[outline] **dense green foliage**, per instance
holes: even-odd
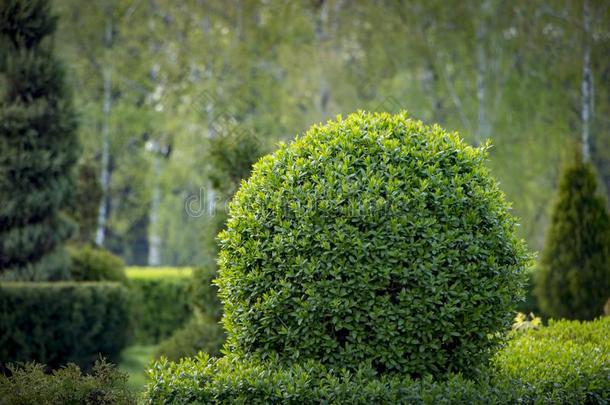
[[[136,402],[134,394],[127,389],[127,375],[115,369],[115,367],[102,360],[97,361],[89,375],[83,374],[78,366],[70,364],[63,368],[55,370],[50,374],[45,373],[43,365],[30,363],[21,367],[12,367],[10,371],[11,376],[0,375],[0,405],[29,405],[33,404],[42,405],[130,405]]]
[[[216,266],[194,269],[189,291],[193,306],[193,316],[190,321],[177,330],[167,339],[160,344],[158,351],[159,356],[164,356],[172,360],[178,360],[185,356],[193,356],[202,351],[213,356],[219,355],[226,338],[224,330],[221,325],[222,307],[217,295],[217,287],[211,283],[216,275]]]
[[[231,355],[216,359],[200,356],[177,363],[169,363],[163,359],[154,365],[150,374],[152,380],[147,389],[147,403],[192,403],[244,404],[293,403],[313,404],[322,403],[359,404],[384,403],[400,404],[413,403],[437,404],[464,403],[486,404],[495,403],[540,403],[544,404],[567,403],[603,404],[610,400],[610,383],[608,379],[610,364],[610,319],[606,318],[589,323],[565,322],[553,323],[550,327],[521,334],[515,334],[509,344],[494,357],[493,368],[483,371],[474,379],[466,379],[458,375],[451,375],[444,381],[435,381],[430,378],[415,380],[400,376],[376,376],[374,370],[362,367],[356,371],[337,369],[332,370],[312,361],[290,366],[281,365],[274,361],[261,363],[253,359],[244,361]]]
[[[76,121],[69,92],[64,82],[64,71],[53,55],[52,40],[48,37],[55,31],[56,19],[51,13],[49,0],[5,0],[0,3],[0,120],[0,233],[0,277],[13,280],[52,280],[69,278],[67,257],[61,246],[73,230],[73,224],[60,211],[70,198],[74,183],[72,171],[78,157],[79,148],[76,131]]]
[[[191,286],[191,292],[194,306],[200,314],[204,315],[211,319],[220,320],[222,316],[222,305],[218,297],[218,287],[213,282],[217,275],[215,266],[197,268],[193,273],[193,280]]]
[[[72,279],[76,281],[114,281],[126,283],[127,279],[125,272],[123,260],[108,251],[88,245],[82,246],[71,246],[68,250],[70,255],[71,263],[70,268]]]
[[[68,213],[77,223],[78,229],[74,237],[75,241],[81,244],[93,244],[96,227],[97,227],[98,211],[102,195],[102,191],[99,178],[99,169],[92,159],[89,157],[78,162],[77,169],[77,180],[75,196],[73,203],[68,208]]]
[[[155,364],[150,372],[151,382],[147,387],[145,403],[200,404],[210,403],[221,404],[267,404],[272,403],[303,404],[318,404],[323,403],[344,404],[471,403],[499,403],[520,398],[519,393],[494,389],[487,384],[467,380],[455,375],[449,376],[446,382],[436,383],[430,377],[415,381],[408,377],[392,376],[377,377],[374,370],[364,368],[356,371],[343,370],[335,372],[311,360],[300,365],[283,366],[273,362],[258,363],[252,360],[244,361],[231,355],[209,359],[207,355],[184,359],[179,363],[168,363],[163,359]]]
[[[566,139],[578,136],[581,128],[582,88],[584,46],[589,45],[593,82],[590,122],[592,160],[608,193],[610,183],[610,105],[608,74],[610,67],[610,14],[604,1],[590,0],[591,30],[583,28],[583,1],[532,1],[468,0],[451,2],[423,0],[398,1],[394,0],[362,1],[326,0],[288,2],[284,0],[240,1],[213,0],[178,2],[171,0],[139,1],[119,0],[84,3],[80,0],[53,0],[60,17],[58,47],[69,66],[81,121],[81,140],[89,157],[100,159],[102,127],[108,127],[110,184],[106,199],[111,202],[105,246],[120,254],[128,264],[146,264],[153,184],[159,184],[161,192],[157,230],[163,241],[161,255],[163,265],[200,265],[211,259],[201,245],[201,234],[212,240],[218,223],[204,211],[196,221],[184,214],[184,201],[216,182],[217,175],[234,177],[234,170],[247,169],[246,159],[229,157],[229,170],[219,166],[213,151],[225,152],[231,134],[257,135],[264,149],[307,129],[311,124],[359,109],[394,112],[406,109],[415,117],[460,132],[472,145],[493,138],[489,164],[521,221],[519,231],[533,250],[541,250],[548,221],[548,201],[554,190]],[[171,144],[172,155],[161,160],[161,173],[155,170],[156,161],[144,145],[152,138]],[[102,89],[109,83],[111,110],[104,114]],[[112,41],[103,41],[109,23],[112,27]]]
[[[536,292],[542,311],[549,317],[587,320],[603,314],[603,308],[610,295],[610,221],[605,200],[597,191],[597,183],[594,171],[591,165],[577,162],[566,168],[560,182],[557,200],[554,207],[550,226],[541,259],[540,270],[538,275]]]
[[[396,115],[359,113],[313,128],[293,143],[260,160],[231,202],[227,230],[220,234],[220,269],[217,281],[225,308],[224,323],[228,333],[228,348],[235,353],[280,359],[289,362],[313,359],[327,365],[351,369],[368,362],[379,372],[398,372],[416,376],[461,371],[468,373],[477,368],[495,346],[501,331],[509,329],[513,309],[520,297],[524,270],[529,261],[523,243],[514,234],[515,225],[503,196],[485,165],[486,150],[469,147],[454,133],[447,133],[437,126],[430,127],[401,113]]]
[[[497,371],[498,378],[521,380],[529,385],[536,397],[542,398],[551,403],[608,403],[610,397],[610,317],[604,317],[591,322],[566,321],[550,321],[549,326],[534,330],[527,331],[511,339],[506,347],[495,356],[494,361]]]
[[[160,343],[157,352],[156,357],[161,357],[163,356],[172,361],[177,361],[184,357],[189,357],[197,355],[201,351],[212,356],[219,356],[226,337],[224,330],[217,319],[212,318],[195,313],[191,320],[178,329],[168,338]]]
[[[112,361],[117,359],[126,342],[129,325],[129,300],[127,288],[117,283],[56,282],[43,283],[4,282],[0,284],[0,367],[6,367],[7,363],[15,362],[38,361],[53,368],[73,362],[84,368],[91,367],[100,354]]]
[[[525,300],[518,304],[516,310],[521,313],[528,314],[532,313],[535,314],[539,314],[540,310],[535,292],[537,271],[536,267],[535,267],[528,270],[526,274],[527,278],[524,286],[525,290]]]
[[[168,337],[187,322],[192,315],[192,301],[189,293],[190,278],[161,273],[157,276],[153,272],[145,276],[133,276],[134,272],[130,271],[128,284],[131,298],[132,312],[132,335],[134,341],[140,344],[148,344],[157,343]]]

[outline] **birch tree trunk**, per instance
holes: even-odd
[[[582,126],[581,142],[582,152],[582,158],[583,162],[590,162],[590,124],[592,113],[592,90],[593,85],[592,80],[590,38],[590,19],[589,0],[584,0],[583,7],[583,48],[583,74],[581,86],[582,96],[581,114]]]
[[[315,34],[316,41],[318,52],[318,58],[320,78],[319,84],[317,105],[318,113],[323,120],[327,115],[327,108],[330,97],[330,91],[328,82],[326,76],[324,60],[328,57],[328,51],[326,45],[327,37],[326,30],[326,26],[328,18],[328,0],[321,0],[319,8],[319,13],[316,19]]]
[[[160,257],[161,243],[161,238],[159,234],[159,211],[161,199],[161,194],[159,180],[161,173],[161,161],[162,157],[159,150],[153,151],[154,157],[153,169],[154,177],[154,182],[151,200],[151,204],[149,214],[149,222],[148,227],[149,231],[148,240],[148,266],[159,266],[161,263]]]
[[[104,58],[103,73],[103,105],[102,128],[101,130],[102,140],[100,180],[102,195],[98,212],[98,217],[95,241],[98,246],[103,246],[105,237],[109,206],[110,165],[110,116],[112,105],[112,72],[110,62],[110,57]],[[106,11],[106,22],[104,40],[105,53],[108,54],[112,46],[113,36],[113,30],[112,11],[109,6]]]
[[[475,145],[481,144],[489,135],[489,124],[487,114],[487,97],[486,77],[488,66],[486,47],[487,26],[486,17],[486,12],[488,7],[488,3],[486,0],[481,6],[481,11],[479,16],[479,20],[476,33],[476,92],[478,109],[477,114],[477,127],[475,135]]]

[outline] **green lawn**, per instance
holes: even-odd
[[[162,278],[169,277],[190,277],[192,274],[192,267],[144,267],[130,266],[126,268],[126,273],[129,279],[135,279]]]
[[[119,364],[119,369],[128,373],[129,377],[128,386],[135,392],[139,392],[143,390],[147,378],[145,374],[145,370],[153,358],[157,348],[157,345],[134,345],[126,348],[121,355],[121,360]]]

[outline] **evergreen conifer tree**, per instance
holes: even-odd
[[[597,193],[597,185],[595,173],[590,164],[576,161],[564,171],[559,185],[558,198],[553,209],[550,227],[547,234],[535,291],[542,311],[550,317],[588,320],[603,314],[604,305],[610,294],[610,221],[604,198]]]
[[[3,0],[0,4],[0,279],[55,280],[69,277],[69,262],[62,245],[72,232],[74,225],[62,211],[70,200],[74,187],[73,168],[78,156],[79,149],[76,131],[77,125],[70,95],[64,79],[64,70],[53,54],[52,34],[57,25],[48,0]]]

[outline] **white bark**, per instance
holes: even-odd
[[[489,135],[489,124],[487,114],[486,97],[487,93],[486,80],[486,76],[488,65],[486,50],[485,45],[487,30],[485,18],[486,18],[485,11],[486,4],[481,5],[483,9],[479,21],[476,34],[476,93],[478,106],[477,123],[477,129],[475,135],[475,145],[481,144]]]
[[[582,131],[581,137],[582,154],[582,159],[584,163],[590,161],[590,124],[592,112],[592,81],[590,39],[590,19],[589,0],[584,0],[583,11],[584,44],[583,59],[583,74],[581,86],[582,92],[582,104],[581,109]]]
[[[102,141],[100,179],[102,195],[98,212],[98,221],[95,241],[98,246],[103,246],[105,238],[106,225],[108,217],[110,174],[110,116],[112,105],[112,71],[109,62],[109,57],[105,59],[103,69],[103,106],[102,129],[101,131]],[[112,45],[113,35],[113,27],[112,23],[111,12],[108,12],[105,30],[104,44],[107,53]]]
[[[160,253],[161,249],[161,238],[159,234],[159,211],[161,199],[161,193],[159,181],[161,174],[161,161],[162,157],[159,150],[154,150],[153,155],[154,162],[153,165],[154,181],[151,199],[151,204],[149,214],[149,221],[148,228],[149,232],[148,239],[148,266],[159,266],[161,263]]]
[[[320,73],[320,77],[317,106],[318,112],[321,118],[325,118],[327,115],[327,109],[330,96],[330,88],[326,76],[324,59],[326,59],[329,55],[325,51],[327,47],[325,43],[328,38],[325,27],[327,25],[328,15],[328,0],[322,0],[320,7],[319,14],[316,20],[315,35],[318,51],[319,59],[318,64]]]

